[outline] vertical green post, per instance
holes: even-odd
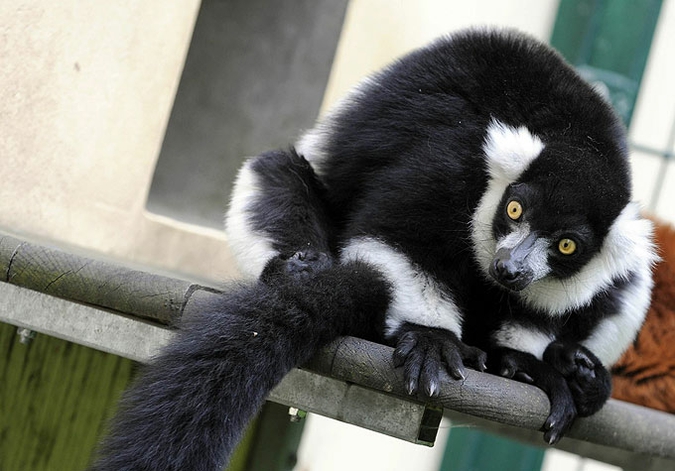
[[[550,43],[591,82],[601,82],[605,86],[611,101],[627,126],[629,126],[662,4],[662,0],[561,0]]]
[[[535,471],[540,469],[543,461],[545,451],[541,448],[522,444],[516,441],[504,438],[475,429],[464,427],[456,427],[451,430],[448,442],[445,450],[441,467],[441,471],[489,471],[493,470],[508,471]]]

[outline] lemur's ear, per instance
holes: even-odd
[[[493,118],[487,128],[483,149],[488,161],[490,176],[494,179],[504,180],[510,183],[516,181],[529,165],[543,150],[544,144],[539,137],[533,134],[524,126],[516,128],[505,124]]]

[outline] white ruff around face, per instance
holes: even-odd
[[[652,222],[640,217],[637,204],[633,203],[626,206],[611,226],[600,250],[578,273],[566,279],[546,278],[530,285],[520,293],[523,300],[532,307],[546,312],[551,315],[562,315],[571,310],[583,307],[589,304],[594,296],[606,289],[617,279],[628,279],[632,274],[639,279],[651,280],[651,267],[657,259],[652,239]],[[647,286],[642,282],[644,300],[633,304],[648,304],[652,285]],[[644,311],[635,315],[644,317]]]
[[[532,161],[538,157],[544,147],[543,142],[525,127],[514,128],[493,119],[488,127],[483,148],[487,160],[489,175],[488,186],[473,216],[472,223],[472,239],[474,247],[474,253],[481,268],[486,276],[489,276],[488,269],[493,259],[497,249],[497,242],[494,238],[492,230],[492,223],[502,197],[508,185],[515,182]]]

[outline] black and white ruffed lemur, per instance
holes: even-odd
[[[253,281],[234,287],[200,315],[186,321],[174,340],[129,389],[93,470],[218,470],[223,466],[245,427],[271,389],[289,370],[307,360],[322,345],[343,334],[382,339],[395,347],[394,364],[401,367],[410,394],[438,395],[440,374],[461,380],[466,366],[529,382],[544,390],[550,399],[550,414],[542,426],[545,442],[556,443],[577,417],[596,413],[610,395],[611,379],[608,370],[636,336],[649,305],[655,256],[651,239],[652,227],[631,201],[631,179],[624,128],[609,104],[548,46],[515,31],[476,29],[452,34],[409,54],[362,82],[332,111],[290,149],[265,153],[247,161],[238,175],[226,223],[230,244],[243,272]]]

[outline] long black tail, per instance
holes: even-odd
[[[368,335],[381,319],[389,301],[389,287],[379,274],[368,266],[354,262],[334,266],[303,280],[281,279],[272,284],[261,282],[236,288],[185,322],[174,339],[152,363],[147,366],[135,383],[124,395],[118,415],[113,420],[109,434],[103,442],[92,469],[102,471],[156,470],[169,471],[173,470],[212,471],[221,470],[227,462],[245,427],[261,406],[266,396],[290,369],[305,362],[323,345],[342,334]]]

